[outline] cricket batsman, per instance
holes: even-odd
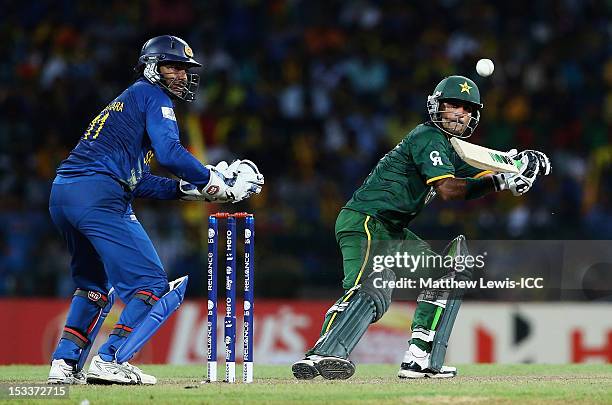
[[[184,276],[170,283],[152,242],[134,214],[131,204],[134,198],[199,200],[219,203],[240,201],[260,192],[265,180],[255,164],[247,160],[204,166],[181,145],[173,106],[176,100],[191,102],[195,99],[200,77],[188,70],[202,65],[193,58],[193,51],[185,41],[175,36],[166,35],[153,38],[144,44],[135,70],[139,75],[136,81],[102,110],[89,124],[76,146],[59,167],[52,186],[49,205],[50,215],[66,242],[71,255],[71,273],[76,286],[61,338],[53,354],[48,383],[62,384],[109,383],[126,384],[155,384],[157,379],[127,362],[151,337],[183,301],[188,278]],[[85,376],[83,367],[98,332],[117,295],[126,305],[111,334],[93,358]],[[150,163],[153,156],[164,167],[177,176],[179,180],[155,176],[150,173]]]
[[[304,358],[292,364],[292,372],[297,379],[312,379],[319,375],[326,379],[348,379],[355,373],[355,366],[349,359],[350,354],[370,325],[380,319],[390,306],[392,290],[380,281],[395,281],[396,274],[389,269],[373,271],[372,259],[376,242],[393,241],[410,241],[428,254],[436,255],[426,243],[408,229],[409,224],[436,194],[445,201],[478,198],[492,192],[510,190],[515,197],[525,194],[531,187],[539,174],[548,174],[551,168],[548,158],[543,153],[530,150],[512,154],[523,163],[518,174],[494,173],[474,168],[460,159],[449,141],[451,137],[468,138],[478,125],[483,107],[478,87],[471,79],[461,76],[449,76],[442,80],[426,100],[430,120],[417,126],[392,150],[383,157],[340,212],[335,225],[336,239],[342,252],[344,276],[343,285],[345,293],[326,313],[320,337]],[[450,378],[457,374],[456,368],[443,365],[448,340],[461,300],[461,295],[456,291],[441,289],[420,291],[411,329],[412,335],[398,374],[399,378]],[[428,276],[435,274],[437,278],[471,279],[471,270],[442,269],[443,273],[432,272],[429,268]],[[449,245],[445,254],[455,257],[466,254],[467,248],[464,236],[458,236]]]

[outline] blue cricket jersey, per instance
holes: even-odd
[[[151,175],[149,164],[154,155],[158,162],[178,177],[198,186],[205,186],[209,180],[209,170],[181,145],[179,138],[179,131],[170,97],[159,87],[142,78],[134,83],[102,110],[91,122],[77,145],[60,165],[56,173],[63,177],[73,177],[100,174],[108,175],[130,189],[136,197],[146,197],[162,199],[177,198],[177,180]]]

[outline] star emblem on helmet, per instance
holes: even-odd
[[[191,48],[189,46],[185,45],[184,49],[185,55],[191,58],[192,56],[193,58],[193,52]]]
[[[461,93],[466,92],[469,94],[470,94],[470,89],[472,89],[472,87],[468,85],[467,81],[464,81],[464,83],[459,85],[461,88]]]

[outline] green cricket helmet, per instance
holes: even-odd
[[[449,135],[461,138],[466,138],[472,135],[479,122],[480,116],[480,110],[483,108],[478,87],[471,79],[463,76],[454,75],[446,77],[436,86],[432,95],[428,96],[427,101],[427,107],[431,120],[440,130]],[[474,107],[474,112],[470,115],[470,119],[466,125],[462,125],[458,118],[454,121],[446,119],[442,119],[441,114],[445,112],[440,109],[441,102],[448,100],[470,105]],[[453,127],[463,127],[463,129],[454,132]]]

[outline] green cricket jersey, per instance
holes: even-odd
[[[464,178],[469,177],[477,178],[490,173],[469,165],[462,160],[454,150],[447,137],[431,123],[426,123],[417,126],[392,150],[381,159],[345,207],[374,217],[398,229],[406,227],[409,223],[435,195],[435,190],[431,184],[437,180],[450,177]]]

